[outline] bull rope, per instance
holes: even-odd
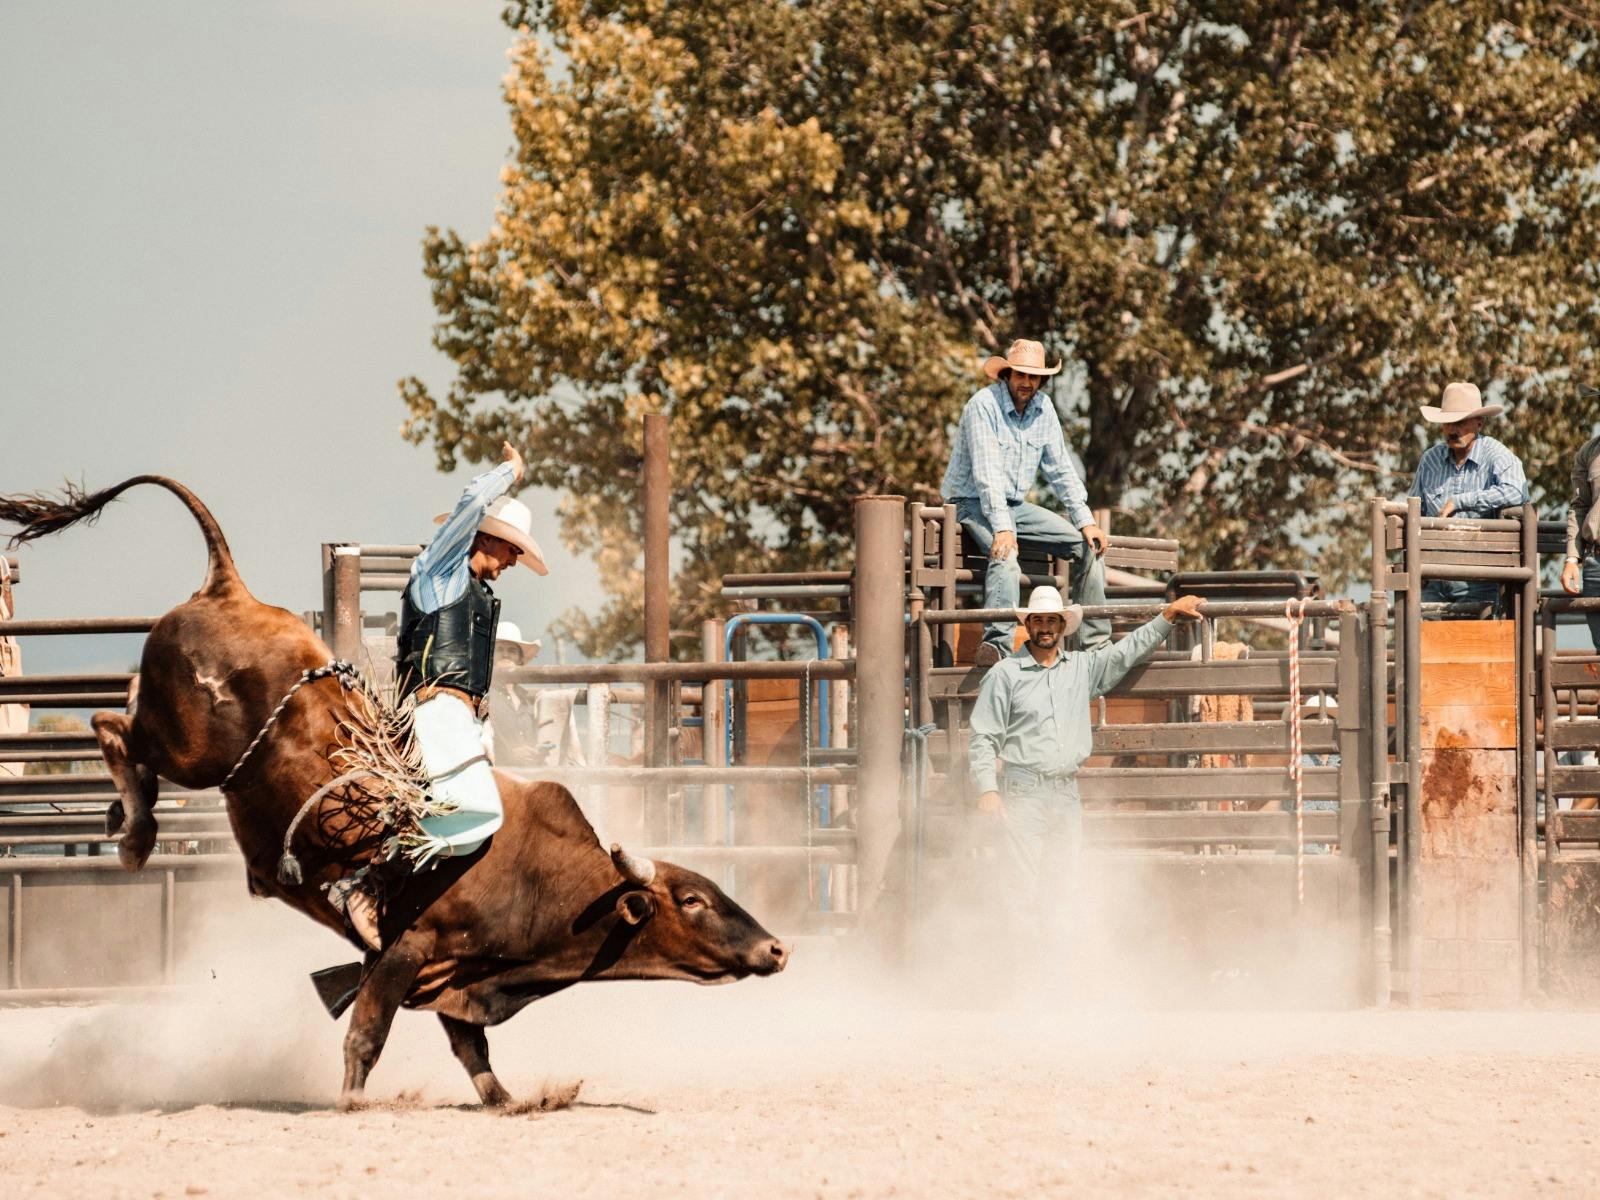
[[[293,699],[304,686],[327,678],[337,678],[343,687],[358,694],[377,710],[383,711],[381,703],[366,679],[351,662],[335,659],[320,667],[306,669],[279,702],[221,783],[220,790],[227,792],[237,776],[276,725]],[[359,765],[344,772],[320,787],[303,803],[285,832],[280,859],[277,865],[277,878],[285,885],[296,886],[303,883],[303,869],[292,849],[292,841],[301,823],[323,798],[337,788],[360,777],[375,777],[396,785],[396,771],[370,765]],[[402,771],[411,765],[403,763],[396,766]]]
[[[235,778],[280,718],[295,695],[306,685],[330,677],[336,677],[348,688],[366,693],[367,689],[366,681],[352,663],[342,660],[333,660],[323,666],[304,670],[300,678],[288,691],[271,713],[261,729],[247,747],[219,786],[226,793]]]
[[[1288,626],[1289,681],[1289,779],[1292,787],[1294,810],[1294,843],[1296,898],[1296,912],[1304,907],[1304,823],[1302,741],[1300,693],[1300,626],[1304,618],[1305,599],[1291,598],[1285,602],[1285,615]]]

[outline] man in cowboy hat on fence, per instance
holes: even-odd
[[[1198,596],[1186,595],[1165,606],[1164,611],[1120,641],[1064,656],[1060,646],[1084,621],[1081,605],[1065,606],[1057,588],[1042,585],[1033,590],[1026,610],[1017,610],[1029,636],[1025,645],[986,673],[971,717],[970,776],[980,793],[980,811],[1002,817],[1004,828],[1002,856],[1007,885],[1004,899],[1020,918],[1037,910],[1041,884],[1067,881],[1082,840],[1082,808],[1075,776],[1092,749],[1090,702],[1114,688],[1131,669],[1146,660],[1164,640],[1176,622],[1202,617],[1205,602]]]
[[[1045,379],[1058,373],[1062,365],[1047,366],[1041,342],[1017,339],[1004,357],[990,356],[982,369],[994,383],[977,391],[964,406],[941,494],[955,506],[964,529],[989,556],[985,577],[985,609],[1015,609],[1021,597],[1017,537],[1037,543],[1057,557],[1071,560],[1072,599],[1094,607],[1105,604],[1103,554],[1108,540],[1087,505],[1087,491],[1071,461],[1057,413],[1041,389]],[[976,662],[990,666],[1010,652],[1013,624],[1002,619],[986,626]],[[1066,511],[1065,517],[1025,501],[1041,470]],[[1110,622],[1097,619],[1086,623],[1081,641],[1087,649],[1110,641]]]
[[[524,477],[523,457],[506,442],[501,465],[472,479],[452,511],[435,519],[442,527],[414,561],[401,604],[396,679],[400,699],[414,696],[414,729],[434,801],[452,807],[450,812],[425,818],[421,825],[431,841],[417,861],[473,853],[499,828],[504,813],[484,744],[483,703],[491,683],[500,604],[487,584],[519,562],[541,576],[548,573],[541,552],[531,536],[531,514],[526,506],[504,494]],[[355,932],[373,949],[378,949],[379,892],[403,878],[407,864],[402,858],[332,884],[328,899],[345,914]]]
[[[1526,476],[1520,460],[1497,439],[1479,435],[1485,419],[1503,412],[1500,405],[1483,405],[1479,389],[1471,383],[1452,382],[1445,388],[1440,406],[1421,406],[1424,421],[1443,426],[1444,440],[1424,452],[1408,495],[1420,497],[1422,516],[1436,517],[1492,518],[1503,509],[1523,504],[1527,499]],[[1493,606],[1498,598],[1499,584],[1484,580],[1467,581],[1429,580],[1422,593],[1424,602],[1464,602]]]

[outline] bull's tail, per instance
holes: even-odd
[[[0,521],[20,527],[9,541],[10,549],[85,520],[93,522],[104,507],[126,490],[139,484],[152,484],[165,488],[180,499],[200,526],[208,551],[208,570],[201,592],[219,590],[240,582],[226,539],[211,512],[187,487],[168,477],[156,475],[140,475],[99,491],[88,493],[68,482],[59,497],[36,493],[0,497]]]

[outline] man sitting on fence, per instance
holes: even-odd
[[[1470,383],[1452,382],[1445,388],[1440,406],[1421,406],[1424,421],[1442,426],[1444,440],[1430,447],[1421,457],[1409,495],[1420,498],[1423,517],[1494,518],[1504,509],[1524,504],[1527,498],[1526,477],[1519,458],[1497,439],[1479,435],[1485,419],[1503,412],[1500,405],[1482,405],[1480,390]],[[1490,609],[1498,603],[1499,583],[1486,580],[1435,580],[1428,581],[1422,593],[1424,602],[1471,603]]]
[[[1060,646],[1083,622],[1082,606],[1065,607],[1058,589],[1042,585],[1033,590],[1027,610],[1017,612],[1027,628],[1028,643],[985,674],[971,719],[970,775],[980,793],[980,811],[1003,818],[1004,899],[1023,918],[1047,902],[1040,885],[1068,883],[1082,839],[1082,809],[1075,776],[1092,749],[1090,702],[1114,688],[1130,669],[1148,659],[1179,620],[1195,620],[1203,614],[1204,601],[1195,595],[1182,596],[1120,642],[1103,644],[1092,650],[1063,655]]]
[[[450,810],[421,821],[430,843],[417,861],[474,853],[499,827],[504,813],[484,744],[483,705],[491,683],[500,604],[487,584],[519,561],[540,575],[548,572],[530,532],[531,514],[526,506],[504,495],[525,474],[522,456],[506,442],[501,465],[472,479],[451,513],[435,518],[442,527],[415,560],[402,597],[396,675],[399,698],[414,697],[414,729],[433,800]],[[399,858],[336,882],[329,890],[329,902],[343,912],[357,934],[373,949],[379,949],[378,921],[382,889],[396,885],[384,868],[403,876],[408,859]]]
[[[1091,606],[1105,605],[1103,555],[1108,540],[1087,505],[1087,492],[1070,459],[1058,415],[1041,388],[1046,378],[1061,371],[1061,363],[1047,367],[1041,342],[1018,339],[1004,357],[990,356],[982,369],[993,382],[969,397],[962,414],[941,491],[947,502],[954,503],[963,528],[989,557],[985,575],[985,609],[1016,609],[1022,592],[1016,540],[1024,536],[1058,558],[1071,560],[1071,598]],[[988,623],[976,660],[979,666],[991,666],[1010,653],[1014,624],[1007,619]],[[1066,518],[1025,501],[1041,470],[1066,511]],[[1086,622],[1081,642],[1087,649],[1110,642],[1110,621],[1099,619]]]

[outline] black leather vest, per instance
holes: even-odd
[[[488,692],[493,672],[495,637],[501,604],[486,584],[472,577],[462,598],[431,613],[420,612],[412,605],[409,590],[402,597],[397,653],[396,677],[401,699],[423,686],[440,685],[459,689],[478,699]]]

